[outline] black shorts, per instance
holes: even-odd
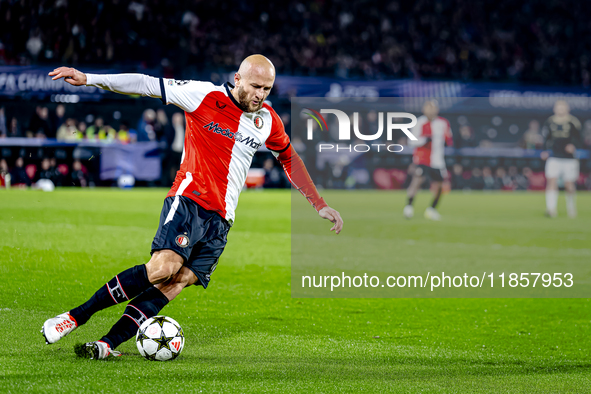
[[[414,175],[419,176],[425,176],[429,177],[431,181],[442,182],[447,175],[447,172],[445,168],[443,169],[432,168],[432,167],[425,165],[418,165],[415,171]]]
[[[160,250],[169,249],[174,251],[184,258],[184,266],[190,269],[199,279],[196,284],[207,288],[211,274],[215,269],[219,259],[226,245],[230,224],[217,213],[206,210],[189,198],[181,196],[165,198],[160,218],[159,228],[154,238],[151,248],[151,253]]]

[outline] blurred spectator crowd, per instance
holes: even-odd
[[[452,188],[462,190],[504,190],[508,191],[517,190],[526,190],[530,189],[537,190],[543,190],[545,187],[545,177],[542,171],[534,173],[531,168],[525,167],[520,170],[515,166],[511,166],[507,169],[501,165],[495,169],[487,166],[482,168],[476,167],[464,170],[462,164],[454,164],[450,179]]]
[[[296,0],[278,2],[159,0],[0,0],[0,64],[81,64],[138,65],[161,67],[164,75],[188,78],[199,69],[234,71],[241,59],[252,53],[263,53],[272,59],[280,73],[299,75],[334,75],[340,77],[362,77],[375,79],[397,77],[503,81],[510,80],[555,84],[591,86],[591,48],[585,38],[591,34],[586,2],[571,0],[485,0],[477,2],[465,0],[371,1],[355,2],[343,0]]]
[[[0,138],[31,138],[54,139],[63,142],[98,141],[107,143],[112,142],[127,144],[136,142],[157,141],[164,142],[166,146],[182,153],[182,145],[184,137],[184,116],[180,112],[173,114],[171,123],[168,116],[164,110],[146,109],[135,126],[131,127],[129,121],[118,121],[116,128],[106,123],[102,116],[87,115],[82,119],[66,116],[66,107],[61,104],[56,106],[54,111],[50,111],[48,107],[42,105],[36,106],[35,111],[26,124],[22,126],[17,115],[9,116],[5,107],[0,107]]]
[[[539,167],[534,169],[528,166],[507,165],[487,166],[465,166],[457,162],[449,168],[444,184],[447,189],[467,191],[475,190],[494,191],[506,191],[545,190],[546,180],[543,169]],[[362,189],[407,189],[417,166],[410,164],[407,169],[395,168],[384,168],[378,167],[371,170],[347,167],[339,174],[325,174],[320,178],[323,186],[331,188]],[[576,184],[578,190],[591,190],[591,174],[581,172]],[[430,183],[426,182],[422,188],[430,188]]]
[[[457,190],[493,190],[512,191],[535,190],[545,190],[546,180],[544,173],[541,169],[535,171],[531,168],[526,166],[522,168],[513,165],[506,168],[504,166],[492,167],[487,166],[481,167],[465,168],[460,164],[453,164],[449,178],[451,188]],[[578,190],[591,190],[591,175],[587,173],[581,173],[576,183]]]
[[[57,164],[56,158],[44,158],[39,167],[35,164],[25,164],[23,157],[18,157],[15,161],[13,167],[9,168],[7,160],[3,158],[0,161],[0,187],[8,187],[24,188],[34,185],[42,179],[49,180],[56,186],[71,186],[86,187],[92,185],[92,176],[80,160],[74,160],[71,170],[67,164]]]
[[[8,114],[6,108],[0,106],[0,140],[7,138],[36,138],[68,143],[93,142],[127,144],[152,141],[157,143],[161,164],[161,179],[157,184],[168,187],[172,184],[182,156],[185,132],[185,118],[182,112],[174,112],[171,117],[162,109],[155,110],[149,108],[143,111],[133,126],[127,120],[111,121],[111,125],[105,122],[105,117],[88,114],[82,118],[67,115],[76,113],[77,107],[70,107],[67,112],[65,105],[59,104],[51,110],[49,106],[38,105],[30,118],[17,117],[13,114]],[[37,155],[33,158],[23,156],[24,149],[18,154],[6,153],[3,149],[0,155],[0,170],[1,176],[0,185],[7,186],[24,187],[34,185],[40,179],[50,179],[55,186],[93,186],[97,180],[96,168],[87,168],[79,159],[62,157],[57,162],[51,153],[54,148],[44,149],[41,156]],[[18,119],[24,119],[26,123],[23,127]],[[9,143],[4,145],[9,147],[14,145]]]

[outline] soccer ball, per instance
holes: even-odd
[[[136,344],[140,354],[149,360],[164,361],[175,359],[181,352],[184,346],[184,334],[182,329],[178,323],[172,318],[164,316],[155,316],[146,320],[140,327],[136,335]]]

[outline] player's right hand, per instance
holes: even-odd
[[[329,231],[335,231],[336,234],[339,234],[341,232],[343,225],[343,221],[341,217],[339,212],[328,206],[322,208],[318,213],[322,218],[330,220],[335,225]]]
[[[549,156],[549,152],[548,151],[545,151],[541,152],[540,156],[542,160],[547,160]]]
[[[52,80],[56,80],[64,77],[64,81],[65,81],[74,86],[84,86],[87,82],[87,78],[85,74],[73,68],[63,67],[59,67],[52,71],[48,75],[53,77]]]

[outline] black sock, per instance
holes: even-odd
[[[156,316],[161,309],[170,301],[158,288],[152,287],[141,294],[130,302],[127,306],[122,317],[116,322],[108,333],[100,340],[108,343],[113,350],[122,343],[130,339],[136,334],[138,329],[144,321],[151,317]]]
[[[436,195],[432,203],[432,208],[434,208],[435,209],[439,201],[440,197],[442,193],[442,189],[441,186],[438,190]]]
[[[137,265],[122,272],[110,280],[106,285],[102,287],[86,302],[78,307],[71,310],[70,314],[76,321],[79,326],[86,323],[94,313],[111,306],[132,299],[152,285],[148,279],[147,273],[145,265]]]
[[[410,196],[409,198],[408,196],[408,204],[406,205],[411,205],[413,204],[414,196]]]

